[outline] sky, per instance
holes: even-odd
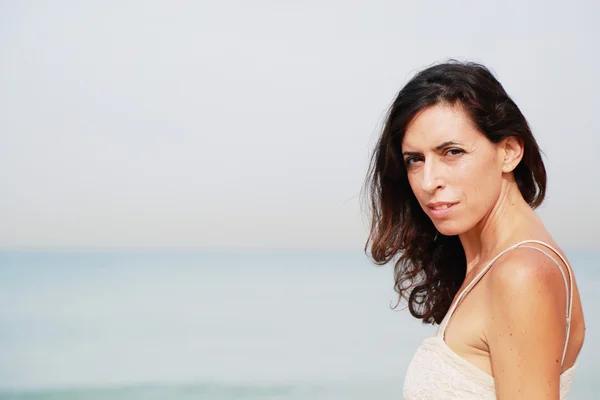
[[[361,208],[359,195],[385,114],[396,93],[414,73],[428,65],[451,58],[481,62],[490,67],[525,114],[546,157],[549,180],[547,201],[539,212],[554,238],[565,248],[598,249],[600,218],[597,154],[600,143],[595,116],[600,107],[597,45],[600,29],[594,20],[600,13],[598,2],[503,1],[494,6],[487,2],[312,1],[151,1],[59,2],[0,1],[0,249],[234,248],[360,248],[366,240],[369,218]]]

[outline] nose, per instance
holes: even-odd
[[[442,173],[441,168],[434,160],[428,160],[424,162],[422,171],[421,188],[423,191],[431,193],[440,188],[443,188],[444,184],[441,174]]]

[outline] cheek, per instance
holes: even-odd
[[[418,191],[417,182],[415,176],[415,174],[407,170],[406,172],[406,176],[410,187],[415,194],[417,189]]]
[[[422,209],[427,213],[426,206],[427,202],[431,200],[431,195],[425,192],[421,189],[420,180],[421,179],[418,173],[408,173],[408,179],[409,185],[414,195]]]
[[[411,189],[417,198],[419,198],[419,187],[417,183],[417,181],[414,175],[415,174],[411,174],[409,172],[407,176],[408,178],[408,182]]]
[[[470,166],[465,166],[464,171],[461,175],[463,180],[461,184],[465,189],[465,193],[469,206],[480,213],[486,212],[493,204],[499,195],[501,187],[501,174],[497,169],[495,154],[490,156],[486,161],[474,163]]]

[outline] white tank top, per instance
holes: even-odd
[[[566,338],[561,363],[563,365],[569,338],[573,291],[573,285],[571,267],[558,251],[546,243],[535,240],[527,240],[518,243],[501,252],[468,284],[448,311],[440,325],[435,336],[426,339],[418,348],[408,367],[404,383],[404,400],[445,400],[496,399],[494,378],[490,375],[461,357],[452,350],[444,340],[446,326],[456,308],[468,293],[491,267],[496,260],[505,253],[518,247],[525,247],[537,250],[549,257],[559,268],[563,276],[567,293],[566,322]],[[566,400],[568,391],[572,381],[572,376],[577,364],[576,361],[573,366],[562,373],[560,377],[560,400]],[[552,256],[542,249],[532,246],[522,246],[526,243],[537,243],[545,246],[559,256],[566,266],[569,276],[568,280],[559,264]]]

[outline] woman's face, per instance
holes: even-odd
[[[502,189],[503,159],[501,147],[489,141],[471,122],[460,106],[441,104],[425,108],[408,125],[402,144],[402,151],[410,185],[421,207],[433,222],[439,232],[448,236],[461,234],[470,230],[490,212],[498,200]]]

